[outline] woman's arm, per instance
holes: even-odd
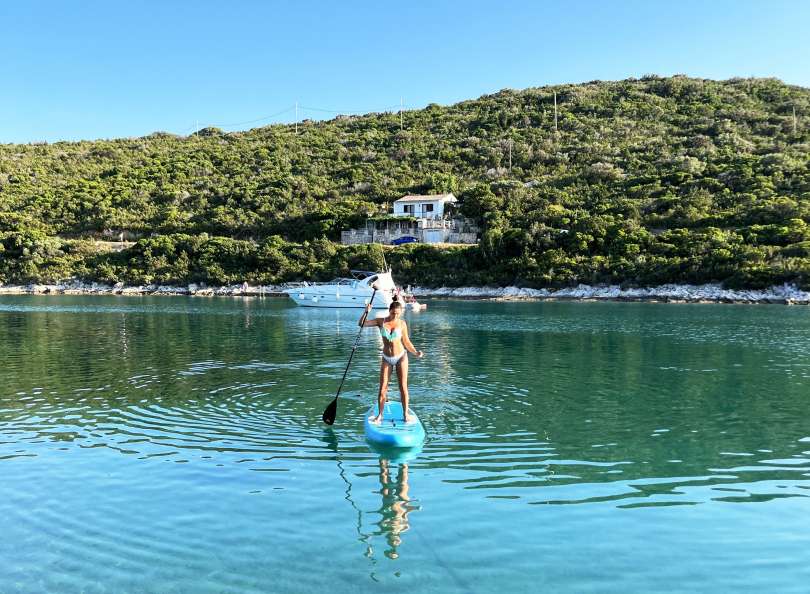
[[[377,318],[373,318],[369,319],[368,316],[373,306],[370,303],[366,305],[365,311],[361,318],[358,322],[358,326],[367,327],[378,326],[379,324]],[[365,315],[365,320],[362,319]]]
[[[401,322],[402,330],[402,342],[404,347],[410,352],[420,358],[425,354],[421,351],[417,351],[411,342],[409,337],[407,324],[403,321]]]

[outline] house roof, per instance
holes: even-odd
[[[431,195],[407,195],[395,201],[395,203],[412,202],[439,201],[449,201],[453,202],[457,201],[456,197],[451,193],[445,193],[447,194]]]

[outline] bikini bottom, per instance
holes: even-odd
[[[392,356],[388,356],[383,353],[382,356],[383,360],[391,366],[392,368],[399,364],[399,363],[406,355],[408,351],[404,351],[396,355]]]

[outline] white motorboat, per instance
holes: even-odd
[[[381,309],[388,308],[396,292],[396,287],[390,272],[379,273],[352,270],[353,278],[339,278],[328,282],[310,283],[306,282],[290,285],[282,291],[288,294],[299,306],[335,308],[361,308],[370,302],[373,292],[372,284],[377,285],[377,291],[374,295],[373,307]]]

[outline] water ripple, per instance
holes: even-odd
[[[655,524],[683,577],[709,554],[703,548],[690,557],[694,533],[710,525],[728,562],[712,575],[730,575],[748,559],[745,534],[767,535],[756,542],[786,562],[796,579],[805,538],[799,531],[810,489],[808,370],[810,323],[792,310],[761,308],[660,308],[650,304],[431,304],[429,311],[409,318],[413,340],[429,357],[411,361],[411,399],[426,427],[429,439],[420,452],[397,454],[372,450],[364,441],[360,420],[375,392],[379,370],[379,335],[363,333],[339,403],[337,425],[326,429],[319,418],[339,384],[356,335],[357,313],[296,309],[279,302],[175,299],[0,300],[0,348],[6,381],[0,392],[0,555],[5,561],[0,590],[102,591],[182,591],[300,591],[303,574],[308,589],[364,584],[450,592],[483,589],[532,590],[519,576],[538,573],[526,559],[543,559],[544,572],[567,566],[565,576],[576,574],[567,558],[613,559],[592,535],[610,532],[612,545],[628,559],[643,558],[645,538],[628,519],[640,513]],[[640,572],[631,586],[584,577],[571,589],[583,592],[609,582],[615,591],[656,589],[656,572]],[[343,569],[336,583],[309,571],[308,564],[328,549]],[[789,590],[785,568],[768,576],[774,589]],[[631,575],[623,567],[610,575]]]

